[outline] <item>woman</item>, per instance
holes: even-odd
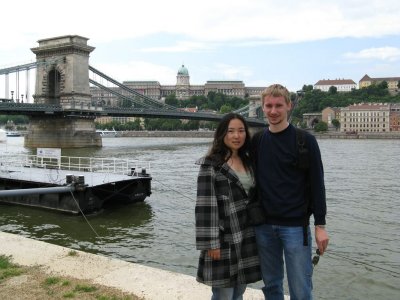
[[[229,299],[242,299],[246,288],[246,284],[257,281],[261,279],[254,230],[248,224],[246,209],[249,199],[248,194],[250,189],[254,187],[255,182],[249,157],[250,138],[247,125],[243,117],[237,114],[231,113],[224,116],[215,132],[213,144],[207,156],[195,162],[201,166],[198,177],[197,198],[195,211],[196,225],[196,248],[201,251],[197,276],[197,280],[212,287],[212,300]]]

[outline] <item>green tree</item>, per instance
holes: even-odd
[[[178,107],[178,99],[177,99],[175,94],[174,93],[169,95],[168,95],[165,100],[165,104]]]
[[[303,85],[302,91],[303,90],[305,92],[309,92],[313,90],[313,85]]]
[[[330,87],[328,92],[330,93],[328,94],[336,94],[337,92],[337,87],[333,86]]]
[[[315,123],[314,130],[316,132],[326,132],[328,130],[328,126],[326,122],[321,121],[316,124]]]
[[[338,130],[340,126],[340,124],[339,120],[335,119],[332,120],[332,125],[334,126],[336,130]]]
[[[223,114],[228,113],[232,111],[232,107],[229,105],[225,104],[223,105],[222,105],[220,109],[220,113]]]

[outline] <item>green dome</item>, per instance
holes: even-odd
[[[188,76],[189,74],[188,70],[183,64],[181,68],[180,67],[178,71],[178,75],[184,75]]]

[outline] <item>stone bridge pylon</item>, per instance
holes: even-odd
[[[88,39],[77,35],[69,35],[39,40],[39,46],[31,49],[36,55],[37,64],[34,102],[41,104],[52,104],[59,105],[66,110],[77,107],[90,106],[91,98],[89,83],[89,55],[95,48],[87,45]],[[65,115],[49,115],[31,116],[28,133],[25,137],[25,147],[44,147],[73,148],[97,146],[102,146],[101,136],[95,133],[94,116]]]

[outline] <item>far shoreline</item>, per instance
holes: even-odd
[[[200,138],[213,138],[215,132],[210,130],[209,131],[205,131],[119,131],[117,136],[124,137],[177,137]],[[396,133],[367,133],[349,134],[338,132],[333,132],[329,131],[324,133],[316,133],[312,131],[308,131],[312,134],[318,139],[400,139],[400,132]]]

